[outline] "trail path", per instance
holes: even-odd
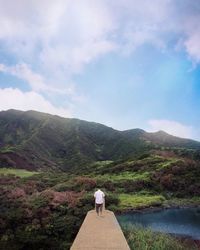
[[[71,248],[71,250],[126,250],[130,250],[126,240],[115,216],[114,213],[108,210],[104,210],[103,215],[101,216],[97,216],[95,211],[93,210],[88,212],[86,217],[77,235]]]

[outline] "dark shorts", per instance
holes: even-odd
[[[98,214],[100,210],[101,213],[103,208],[103,203],[101,204],[97,204],[96,202],[96,211]]]

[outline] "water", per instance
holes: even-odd
[[[188,236],[194,239],[200,239],[200,208],[183,208],[179,209],[167,209],[154,212],[136,213],[133,212],[124,214],[117,217],[120,223],[127,224],[139,224],[145,227],[150,227],[153,231],[157,231],[162,232],[183,236]]]

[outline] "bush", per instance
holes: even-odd
[[[89,191],[93,190],[96,186],[96,180],[92,178],[88,177],[80,176],[81,177],[76,177],[75,180],[75,185],[78,189],[78,190],[82,191],[83,190]]]
[[[118,195],[109,193],[107,194],[106,195],[106,199],[105,197],[106,202],[104,203],[106,203],[106,207],[113,206],[117,206],[119,204],[119,200]]]

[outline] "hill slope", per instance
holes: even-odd
[[[118,131],[101,124],[74,119],[64,118],[34,111],[29,111],[25,112],[14,110],[0,112],[0,167],[11,167],[31,169],[58,169],[67,170],[73,167],[81,166],[99,161],[110,161],[125,160],[136,156],[153,149],[172,148],[192,149],[193,151],[200,150],[200,143],[192,140],[175,137],[164,132],[148,133],[143,130],[137,129],[122,131]]]

